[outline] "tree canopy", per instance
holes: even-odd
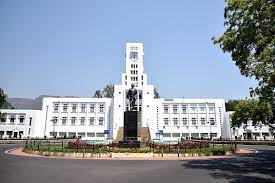
[[[108,83],[103,89],[102,91],[100,90],[96,90],[94,94],[94,97],[97,98],[103,98],[101,97],[109,98],[113,98],[114,90],[114,85],[112,83]]]
[[[213,38],[214,44],[219,44],[222,50],[230,54],[235,64],[239,69],[241,74],[247,77],[254,78],[258,81],[258,86],[255,88],[251,88],[250,92],[251,96],[258,96],[262,103],[268,102],[272,107],[273,117],[269,119],[269,124],[274,123],[275,117],[275,4],[274,0],[225,0],[226,4],[224,12],[226,31],[218,38]]]
[[[257,99],[249,99],[247,100],[241,100],[236,104],[235,108],[234,112],[235,111],[231,117],[232,125],[233,127],[238,126],[242,124],[247,124],[247,122],[251,121],[253,125],[257,125],[261,124],[268,125],[272,128],[275,128],[268,123],[268,122],[271,117],[272,119],[272,109],[270,104],[266,102],[261,101]]]
[[[226,111],[235,111],[235,109],[236,105],[241,101],[239,100],[227,100],[229,101],[225,102],[225,105]]]
[[[155,87],[154,89],[154,98],[160,98],[160,95],[157,89]]]
[[[7,100],[8,97],[7,94],[6,95],[4,91],[1,87],[0,90],[0,109],[7,109],[12,108],[12,106]],[[6,118],[5,113],[1,113],[0,111],[0,121],[5,121]]]

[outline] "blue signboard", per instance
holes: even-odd
[[[162,135],[163,135],[163,130],[159,130],[159,134]]]
[[[160,136],[160,133],[158,132],[157,131],[156,136]]]
[[[111,132],[108,130],[104,130],[104,134],[109,134]]]

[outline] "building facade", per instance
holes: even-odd
[[[81,136],[82,139],[93,140],[120,139],[124,123],[124,112],[128,110],[130,106],[127,97],[127,92],[133,83],[138,93],[135,107],[140,115],[142,128],[144,137],[152,139],[159,139],[169,141],[183,139],[216,138],[230,138],[230,127],[228,118],[225,111],[225,101],[222,99],[187,99],[183,98],[175,99],[158,99],[154,98],[154,86],[149,84],[147,80],[147,75],[144,71],[144,55],[142,43],[126,43],[125,59],[125,71],[122,75],[121,80],[121,84],[114,86],[114,98],[81,98],[55,97],[46,97],[43,99],[42,110],[38,111],[32,110],[25,111],[24,115],[26,120],[35,114],[35,117],[31,117],[33,121],[30,134],[27,121],[21,125],[20,118],[23,114],[22,110],[1,110],[1,112],[6,112],[9,120],[14,115],[19,119],[19,123],[11,124],[10,120],[0,123],[0,131],[3,137],[19,137],[14,135],[16,128],[18,133],[20,132],[20,137],[74,137]],[[11,125],[15,128],[6,128]]]
[[[275,134],[272,134],[273,129],[272,131],[268,125],[265,125],[260,123],[256,125],[253,125],[252,121],[250,121],[246,124],[244,123],[238,127],[234,127],[231,129],[232,139],[241,140],[274,140],[274,136]],[[231,116],[234,112],[232,111],[228,111],[230,112],[227,112],[229,117],[229,121],[231,122]]]

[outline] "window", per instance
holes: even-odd
[[[28,134],[29,136],[31,132],[31,128],[29,128],[28,130]]]
[[[209,107],[209,112],[214,112],[215,108],[212,106]]]
[[[4,115],[1,119],[0,117],[0,122],[6,122],[6,117]]]
[[[77,112],[77,104],[72,104],[72,112],[75,113]]]
[[[199,137],[199,133],[191,133],[191,137],[192,137],[196,139],[200,138]]]
[[[172,137],[178,137],[179,138],[180,137],[180,133],[172,133]]]
[[[188,125],[187,118],[182,118],[182,124],[183,126],[187,126]]]
[[[15,116],[11,116],[10,119],[10,123],[15,123]]]
[[[138,58],[138,52],[130,52],[129,58],[133,60],[137,60]]]
[[[30,117],[29,120],[29,126],[31,126],[32,122],[32,117]]]
[[[164,124],[165,126],[169,126],[169,119],[168,118],[164,118]]]
[[[200,111],[200,112],[204,112],[205,111],[205,107],[199,107]]]
[[[186,137],[184,138],[189,137],[189,133],[182,133],[182,137]]]
[[[94,123],[94,117],[90,117],[90,121],[89,119],[90,123],[90,125],[92,125],[93,127]]]
[[[85,125],[85,117],[81,117],[80,120],[80,125],[83,125],[81,126]]]
[[[177,105],[173,105],[173,113],[176,114],[178,113],[178,106]]]
[[[63,104],[63,112],[68,112],[68,104]]]
[[[96,132],[96,137],[104,137],[104,133],[99,133],[101,132],[97,133]]]
[[[100,104],[99,108],[99,112],[104,112],[104,104]]]
[[[171,137],[171,133],[163,133],[163,137]]]
[[[59,132],[59,137],[66,137],[67,136],[67,132]]]
[[[208,133],[201,133],[201,137],[204,138],[208,138]]]
[[[58,120],[58,118],[57,117],[53,117],[52,119],[53,125],[56,125]]]
[[[55,137],[57,136],[57,132],[50,132],[50,136]]]
[[[67,117],[63,117],[62,120],[62,125],[66,125],[67,121]]]
[[[54,105],[54,112],[58,112],[59,110],[59,105],[60,104],[56,103]]]
[[[173,124],[174,126],[178,126],[179,125],[178,122],[178,118],[173,118]]]
[[[19,122],[22,123],[24,123],[25,116],[20,116],[19,118]]]
[[[86,111],[86,104],[82,104],[81,107],[81,113],[85,113]]]
[[[192,126],[196,126],[197,125],[197,121],[196,118],[192,118],[191,120],[192,124]]]
[[[191,112],[196,112],[197,107],[193,107],[195,106],[191,107]]]
[[[214,118],[210,118],[210,123],[211,125],[215,125],[215,119]]]
[[[68,135],[70,137],[75,137],[76,136],[76,132],[69,132]]]
[[[94,113],[95,111],[95,106],[96,105],[92,104],[90,106],[90,112]]]
[[[13,131],[7,131],[6,133],[10,138],[12,135]]]
[[[167,114],[169,113],[169,105],[164,105],[164,113]]]
[[[101,127],[104,123],[104,118],[103,117],[99,117],[99,124]]]
[[[213,137],[217,137],[217,133],[211,133],[210,135],[211,139]]]
[[[187,109],[186,105],[182,105],[182,113],[185,114],[187,113]]]
[[[83,137],[85,137],[85,132],[78,132],[78,136]]]
[[[262,136],[268,137],[269,135],[269,133],[262,133]]]
[[[76,117],[72,117],[71,120],[71,125],[76,125]]]
[[[200,118],[201,125],[204,125],[202,126],[206,125],[206,121],[205,118]]]
[[[87,132],[87,137],[95,137],[95,133],[93,132]]]

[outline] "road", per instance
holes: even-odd
[[[17,145],[0,145],[0,180],[4,183],[47,183],[52,182],[65,183],[69,182],[80,183],[141,183],[149,182],[152,183],[194,183],[206,183],[204,182],[215,183],[228,182],[232,183],[243,182],[247,183],[256,182],[261,182],[266,183],[271,182],[275,182],[275,147],[269,146],[239,146],[242,148],[254,149],[260,151],[256,154],[245,155],[231,158],[221,159],[195,160],[146,160],[105,160],[73,159],[34,158],[30,157],[22,157],[13,155],[5,154],[5,150],[19,146]]]

